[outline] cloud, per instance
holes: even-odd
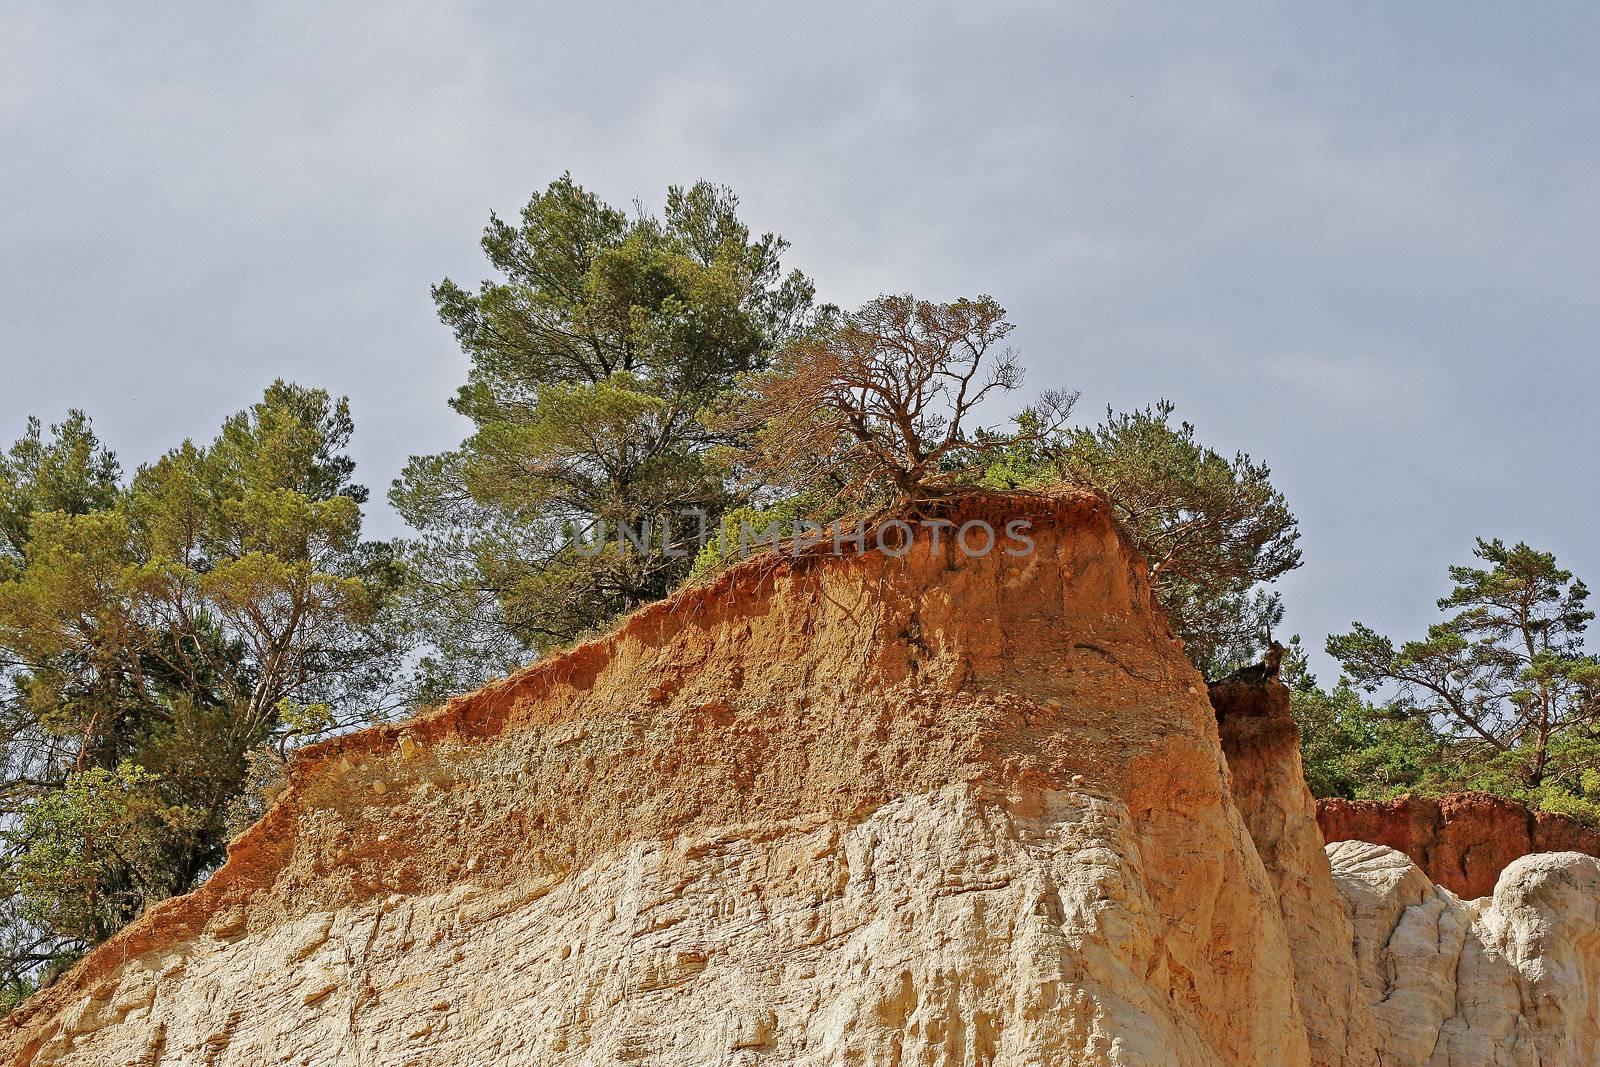
[[[1083,388],[1085,412],[1172,396],[1207,440],[1269,459],[1306,521],[1309,564],[1294,585],[1293,624],[1315,634],[1366,613],[1381,625],[1431,597],[1411,569],[1484,531],[1573,545],[1579,573],[1600,574],[1591,531],[1600,505],[1565,488],[1593,444],[1582,401],[1600,388],[1592,278],[1600,274],[1600,112],[1585,51],[1600,16],[1583,10],[1560,19],[1289,4],[1251,14],[1177,6],[1129,13],[1095,5],[820,4],[777,9],[709,0],[678,6],[440,2],[368,8],[336,5],[9,5],[0,17],[0,427],[86,405],[131,462],[149,458],[185,435],[202,436],[280,373],[353,395],[363,476],[380,487],[411,453],[448,447],[464,430],[444,402],[466,369],[426,294],[443,275],[473,282],[486,271],[475,242],[490,210],[514,213],[532,190],[567,169],[615,203],[659,203],[666,184],[707,177],[733,184],[755,226],[784,233],[827,297],[854,304],[885,290],[993,294],[1010,308],[1032,384]]]

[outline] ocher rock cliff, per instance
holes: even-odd
[[[1433,880],[1458,895],[1470,898],[1492,894],[1502,871],[1519,858],[1536,853],[1571,851],[1600,856],[1600,831],[1567,816],[1532,810],[1515,800],[1484,793],[1462,793],[1440,797],[1406,796],[1387,802],[1326,799],[1318,802],[1317,818],[1328,843],[1355,840],[1386,845],[1408,855]]]
[[[1377,1063],[1376,1041],[1351,949],[1353,933],[1332,873],[1317,824],[1315,803],[1304,781],[1298,736],[1286,687],[1275,681],[1268,684],[1219,684],[1210,689],[1232,785],[1232,794],[1272,880],[1291,947],[1298,1001],[1302,1007],[1314,1064],[1365,1067]]]
[[[1267,689],[1259,723],[1217,715],[1151,599],[1142,569],[1095,500],[969,499],[960,514],[1034,518],[1032,555],[971,558],[921,540],[907,555],[755,563],[634,617],[621,631],[455,702],[421,721],[340,738],[303,755],[284,794],[203,890],[153,910],[3,1024],[5,1059],[16,1064],[571,1064],[1140,1065],[1406,1064],[1423,1037],[1384,1029],[1437,1017],[1436,1046],[1460,1019],[1473,1036],[1506,1024],[1544,1064],[1593,1063],[1595,887],[1565,858],[1506,884],[1504,901],[1462,903],[1391,863],[1326,864],[1291,739]],[[1386,984],[1402,962],[1438,979],[1451,943],[1401,937],[1408,916],[1435,903],[1470,926],[1487,982],[1533,998],[1508,1013],[1459,1004],[1449,992],[1400,1017]]]

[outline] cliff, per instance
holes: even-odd
[[[1213,686],[1211,692],[1236,801],[1278,891],[1314,1062],[1416,1067],[1575,1067],[1600,1062],[1600,861],[1564,846],[1588,843],[1574,820],[1534,815],[1518,804],[1480,794],[1383,804],[1312,800],[1304,781],[1287,688],[1273,684]],[[1489,889],[1469,900],[1429,877],[1431,872],[1485,879]],[[1347,813],[1346,832],[1323,849],[1321,826]],[[1409,855],[1387,843],[1392,838],[1417,850]],[[1554,846],[1534,853],[1535,840]]]
[[[1463,793],[1439,797],[1405,796],[1388,802],[1327,799],[1318,802],[1317,819],[1328,843],[1354,839],[1386,845],[1408,855],[1433,880],[1461,897],[1472,898],[1491,895],[1502,872],[1515,861],[1531,854],[1570,851],[1600,857],[1600,830],[1563,815],[1535,811],[1516,801],[1484,793]]]
[[[632,617],[617,633],[546,661],[416,721],[339,738],[302,753],[283,794],[202,890],[153,909],[0,1026],[0,1060],[37,1065],[477,1064],[960,1065],[1244,1065],[1595,1062],[1595,860],[1550,856],[1506,872],[1492,902],[1458,902],[1394,851],[1325,853],[1274,687],[1237,695],[1258,712],[1219,715],[1154,603],[1140,562],[1095,499],[962,499],[952,517],[1032,520],[1033,552],[973,557],[920,537],[907,553],[755,561]],[[1416,1059],[1418,1034],[1485,1033],[1504,1022],[1518,1060]],[[1428,975],[1428,1008],[1396,1016],[1391,975]],[[1447,956],[1470,946],[1488,963],[1446,989]],[[1431,915],[1449,918],[1452,939],[1410,936]],[[1487,982],[1509,1011],[1479,1013]]]
[[[1267,684],[1221,684],[1210,687],[1210,698],[1218,720],[1220,740],[1230,772],[1231,793],[1271,879],[1290,944],[1298,1002],[1302,1007],[1313,1063],[1362,1067],[1377,1063],[1376,1040],[1352,952],[1353,932],[1316,821],[1316,807],[1303,776],[1298,732],[1290,708],[1288,688],[1275,681]]]

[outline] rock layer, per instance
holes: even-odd
[[[1328,842],[1355,840],[1386,845],[1406,854],[1434,881],[1462,897],[1471,898],[1492,894],[1502,871],[1518,859],[1529,854],[1572,851],[1600,857],[1600,830],[1563,815],[1534,811],[1516,801],[1484,793],[1469,792],[1437,797],[1407,795],[1388,802],[1327,799],[1318,802],[1317,819]]]
[[[1346,840],[1328,846],[1335,877],[1347,901],[1359,971],[1383,1065],[1398,1067],[1575,1067],[1600,1061],[1600,860],[1573,852],[1520,857],[1503,871],[1492,896],[1466,901],[1433,882],[1404,854],[1382,845]]]
[[[1033,501],[1034,552],[973,558],[920,538],[908,554],[753,564],[636,616],[617,634],[546,662],[416,722],[341,738],[307,752],[274,809],[233,847],[228,863],[201,891],[153,910],[4,1025],[9,1060],[34,1064],[488,1063],[1095,1064],[1291,1067],[1309,1062],[1288,943],[1273,888],[1233,802],[1204,685],[1165,626],[1142,571],[1096,500]],[[1015,519],[1019,500],[964,501],[959,518]]]
[[[1230,771],[1231,792],[1272,881],[1291,946],[1298,1002],[1302,1007],[1313,1064],[1367,1067],[1377,1063],[1375,1039],[1351,949],[1353,935],[1340,892],[1336,889],[1312,797],[1304,779],[1297,728],[1291,712],[1289,689],[1276,680],[1263,684],[1220,684],[1210,687],[1210,698],[1218,718],[1221,742]]]
[[[1492,901],[1462,903],[1393,851],[1322,850],[1280,686],[1253,686],[1210,697],[1153,602],[1143,568],[1096,499],[973,498],[954,503],[946,518],[1031,519],[1034,552],[973,558],[922,537],[904,554],[756,561],[633,617],[618,631],[418,719],[337,739],[302,753],[273,809],[231,847],[228,862],[200,891],[153,909],[0,1025],[0,1061],[17,1064],[415,1067],[434,1064],[856,1065],[860,1067],[1271,1067],[1468,1062],[1488,1034],[1505,1063],[1593,1063],[1594,873],[1575,857],[1539,857],[1509,869]],[[1449,968],[1469,952],[1484,963],[1450,985]],[[1429,943],[1430,916],[1449,929]]]

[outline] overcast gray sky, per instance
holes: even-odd
[[[1190,4],[689,3],[71,4],[9,1],[0,6],[0,438],[17,437],[25,416],[85,407],[130,469],[188,436],[204,438],[278,375],[350,395],[356,408],[360,472],[378,500],[408,455],[452,446],[465,427],[445,406],[466,365],[433,314],[427,288],[446,274],[471,284],[485,275],[476,241],[491,209],[507,215],[564,169],[615,203],[659,205],[666,185],[707,177],[735,187],[753,224],[785,234],[826,298],[850,306],[888,289],[939,298],[990,292],[1010,309],[1032,388],[1081,388],[1085,414],[1171,397],[1208,442],[1267,459],[1303,523],[1306,566],[1284,583],[1292,627],[1313,640],[1358,618],[1402,632],[1420,628],[1477,534],[1533,541],[1600,583],[1596,489],[1600,247],[1600,8],[1590,4],[1228,4],[1209,14]],[[388,536],[402,528],[379,502],[371,528]]]

